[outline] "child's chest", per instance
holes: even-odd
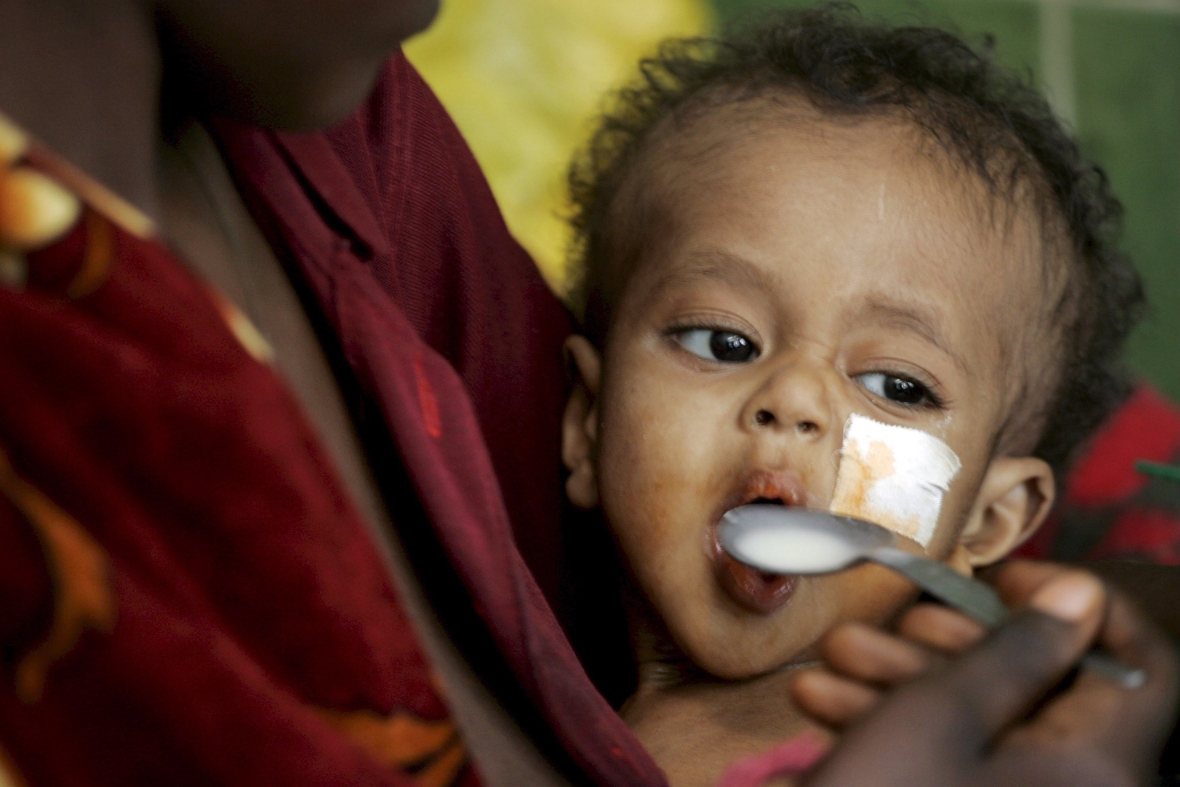
[[[806,731],[824,731],[796,708],[790,698],[789,685],[798,673],[796,669],[782,671],[743,682],[716,681],[691,683],[668,688],[642,688],[627,702],[622,711],[624,719],[666,774],[671,787],[714,787],[728,768],[737,760],[761,754]],[[788,780],[768,784],[791,784]]]

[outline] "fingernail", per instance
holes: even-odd
[[[1104,591],[1100,581],[1090,575],[1079,572],[1070,572],[1052,580],[1034,594],[1029,603],[1030,607],[1044,613],[1068,622],[1078,622],[1094,609],[1102,600]]]

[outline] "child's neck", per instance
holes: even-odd
[[[155,146],[157,137],[160,60],[154,23],[147,3],[140,0],[15,0],[4,4],[0,22],[0,111],[66,158],[150,215],[155,213]]]
[[[669,689],[682,685],[706,682],[713,679],[686,656],[676,644],[658,615],[632,582],[625,582],[623,593],[623,599],[632,651],[637,671],[637,685],[635,696],[641,696],[651,692]]]
[[[673,787],[713,786],[727,765],[739,758],[762,752],[816,725],[799,713],[789,698],[789,685],[798,670],[808,665],[780,669],[767,674],[740,681],[725,681],[712,676],[697,667],[675,644],[659,617],[630,581],[624,585],[624,601],[638,675],[637,688],[619,712],[667,775]]]

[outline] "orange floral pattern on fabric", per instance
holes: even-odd
[[[77,300],[93,293],[105,280],[113,262],[114,254],[113,230],[109,222],[102,215],[88,210],[85,215],[87,235],[87,243],[83,259],[83,264],[66,290],[67,297]]]
[[[397,711],[387,717],[365,710],[346,712],[317,709],[317,713],[331,726],[343,734],[359,748],[384,766],[401,769],[412,774],[416,782],[423,787],[445,787],[453,783],[466,761],[466,753],[455,725],[449,720],[435,721],[422,720],[404,711]]]
[[[16,767],[7,751],[2,747],[0,747],[0,784],[4,787],[28,787],[27,782]]]
[[[24,254],[46,247],[62,238],[85,216],[87,235],[87,245],[82,266],[64,292],[71,299],[82,298],[94,292],[106,278],[115,254],[111,221],[138,237],[147,237],[155,230],[152,221],[141,212],[76,168],[47,151],[7,118],[0,113],[0,285],[21,290],[29,273]]]
[[[0,490],[25,517],[40,541],[54,585],[54,608],[52,622],[45,638],[38,646],[23,656],[17,666],[15,679],[17,696],[25,703],[34,703],[41,697],[50,667],[70,652],[86,629],[107,633],[114,627],[116,613],[115,595],[109,581],[110,567],[104,551],[76,520],[42,493],[25,482],[16,474],[4,453],[0,450]]]
[[[0,115],[0,284],[17,290],[23,286],[28,273],[24,253],[46,245],[63,235],[76,222],[81,210],[81,203],[75,196],[49,177],[23,164],[30,147],[30,139],[26,134]]]

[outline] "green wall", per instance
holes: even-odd
[[[1132,255],[1145,279],[1152,311],[1131,341],[1130,362],[1134,368],[1180,402],[1180,0],[925,0],[862,0],[858,4],[865,16],[901,23],[935,24],[953,29],[978,42],[985,33],[994,37],[997,58],[1006,65],[1028,71],[1050,95],[1060,113],[1074,124],[1086,153],[1103,165],[1126,208],[1124,248]],[[800,0],[713,0],[718,20],[724,25],[778,7],[806,5]]]

